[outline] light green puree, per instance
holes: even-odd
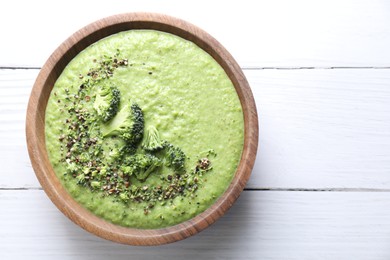
[[[177,224],[193,217],[207,209],[229,186],[236,169],[242,153],[244,134],[243,114],[239,99],[232,83],[220,65],[207,53],[191,42],[170,34],[151,30],[132,30],[115,34],[99,41],[85,49],[68,64],[56,82],[50,96],[46,111],[46,145],[51,163],[59,179],[73,198],[90,211],[106,220],[122,226],[140,228],[160,228]],[[103,60],[112,60],[116,58],[121,60],[122,64],[113,70],[110,76],[102,81],[108,81],[120,90],[121,98],[121,105],[131,101],[137,103],[143,112],[145,128],[152,124],[157,128],[161,138],[182,149],[186,156],[184,173],[177,174],[170,168],[164,165],[152,172],[146,180],[142,182],[131,176],[126,186],[122,181],[121,190],[138,190],[143,196],[126,200],[120,199],[119,193],[107,194],[107,187],[81,185],[77,180],[78,172],[70,173],[67,169],[67,141],[64,135],[73,129],[68,110],[75,102],[79,108],[94,114],[93,103],[95,96],[93,85],[81,95],[80,86],[88,80],[92,81],[91,71]],[[185,183],[192,183],[175,196],[161,196],[148,201],[147,194],[157,187],[165,189],[179,176],[185,176]],[[107,149],[111,145],[121,145],[121,140],[114,138],[104,138],[105,150],[101,162],[95,162],[91,168],[95,170],[93,174],[87,172],[85,176],[93,179],[100,174],[96,169],[110,161],[110,154]],[[212,162],[209,170],[198,173],[194,171],[200,159],[206,157]],[[122,175],[120,171],[108,173],[111,180],[117,175]],[[97,134],[92,131],[90,138]]]

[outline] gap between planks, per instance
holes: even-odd
[[[327,67],[315,66],[296,66],[298,67],[290,66],[286,67],[280,66],[273,67],[269,66],[270,67],[252,66],[244,66],[240,68],[243,70],[327,70],[348,69],[390,69],[390,66],[331,66]],[[36,67],[20,66],[16,67],[12,66],[0,66],[0,70],[39,70],[42,68],[40,67]]]
[[[303,192],[390,192],[390,189],[363,188],[277,188],[273,188],[262,187],[258,188],[245,188],[244,191],[280,191]],[[374,69],[372,70],[381,69],[390,69],[390,67],[386,66],[362,66],[350,67],[346,66],[326,67],[279,67],[254,67],[248,66],[246,67],[242,67],[243,70],[324,70],[359,69]],[[40,187],[0,187],[0,191],[23,191],[40,190],[44,190]],[[6,66],[0,66],[0,70],[37,70],[41,69],[40,67]]]
[[[390,189],[385,189],[363,188],[245,188],[244,191],[275,191],[282,192],[280,191],[299,192],[390,192]],[[12,188],[6,187],[8,188],[1,188],[0,186],[0,191],[15,191],[44,190],[40,187],[16,187]]]

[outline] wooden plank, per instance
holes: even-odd
[[[35,66],[40,67],[59,44],[80,28],[98,19],[111,15],[126,12],[145,11],[163,13],[184,19],[202,28],[214,36],[229,50],[242,66],[255,67],[326,66],[390,66],[390,26],[390,10],[388,2],[379,0],[315,1],[304,0],[292,1],[285,0],[269,1],[243,1],[238,4],[234,1],[225,1],[222,8],[220,1],[208,1],[202,0],[191,3],[178,0],[161,1],[157,0],[147,1],[121,1],[112,5],[100,0],[76,1],[68,1],[59,7],[58,4],[40,0],[32,1],[18,0],[9,2],[0,9],[0,24],[2,24],[2,39],[0,51],[0,66]]]
[[[35,79],[40,70],[0,70],[0,159],[0,188],[17,188],[40,187],[33,171],[27,150],[25,134],[25,122],[28,99]]]
[[[260,126],[260,142],[257,161],[249,186],[256,187],[351,188],[389,188],[390,178],[389,172],[390,168],[390,88],[390,75],[389,70],[269,70],[265,71],[246,71],[258,106]]]
[[[258,106],[260,125],[260,143],[255,167],[247,188],[304,188],[309,189],[346,188],[389,189],[390,177],[389,173],[390,167],[390,87],[390,70],[347,70],[328,70],[246,70],[245,73],[250,83]],[[29,92],[38,70],[0,70],[0,77],[0,144],[0,163],[2,167],[0,177],[0,188],[13,188],[39,187],[31,167],[25,144],[24,121]]]
[[[200,259],[326,259],[390,259],[388,244],[390,237],[390,192],[304,192],[246,191],[228,213],[215,224],[199,234],[186,240],[160,247],[135,247],[116,244],[96,237],[86,232],[66,219],[49,201],[43,191],[0,191],[0,206],[2,210],[0,216],[0,259],[12,259],[26,257],[30,259],[124,259],[154,259],[192,259],[195,255]]]

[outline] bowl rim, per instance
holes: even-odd
[[[61,212],[78,225],[89,232],[105,239],[124,244],[133,245],[161,245],[181,240],[198,233],[208,227],[223,215],[235,202],[244,188],[251,174],[256,156],[258,143],[258,119],[256,105],[249,85],[240,67],[227,50],[213,37],[198,27],[186,21],[163,14],[156,13],[136,12],[113,15],[96,21],[80,29],[63,42],[50,56],[40,71],[33,86],[27,108],[26,123],[26,138],[29,155],[35,173],[46,194]],[[233,83],[240,100],[244,117],[244,144],[241,158],[234,176],[227,190],[207,209],[193,218],[173,226],[157,229],[141,229],[125,227],[113,224],[95,215],[76,202],[61,184],[49,161],[45,141],[45,110],[50,93],[56,80],[70,60],[85,48],[95,42],[109,35],[122,31],[136,29],[151,29],[170,33],[193,42],[212,56],[223,68]]]

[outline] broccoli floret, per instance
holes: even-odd
[[[123,191],[123,192],[119,194],[119,197],[122,201],[127,202],[129,199],[129,195],[127,191]]]
[[[92,181],[91,184],[90,184],[93,189],[100,189],[101,185],[101,182],[97,181]]]
[[[118,159],[120,157],[120,153],[119,149],[115,147],[116,148],[114,148],[109,152],[109,156],[113,158]]]
[[[136,104],[129,105],[127,104],[122,107],[114,118],[106,124],[102,125],[102,131],[103,137],[116,136],[120,137],[126,141],[134,144],[139,143],[143,136],[144,122],[143,114],[141,108]]]
[[[158,132],[156,128],[154,126],[150,126],[146,129],[144,138],[142,144],[143,149],[144,149],[148,151],[153,151],[164,148]]]
[[[109,160],[112,161],[116,161],[121,158],[121,154],[120,149],[119,149],[115,147],[109,151],[108,156]]]
[[[121,171],[126,175],[130,176],[134,175],[138,180],[143,181],[155,170],[162,165],[162,164],[161,160],[154,156],[149,154],[136,154],[131,156],[130,156],[125,159],[123,164],[120,168]]]
[[[79,169],[78,165],[75,163],[73,161],[72,163],[70,159],[66,159],[67,165],[66,164],[66,169],[68,173],[74,173],[78,171]]]
[[[110,120],[115,116],[118,111],[119,106],[120,102],[120,92],[117,88],[107,85],[102,85],[97,92],[95,100],[93,106],[97,113],[99,120],[100,118],[103,122],[107,122]]]
[[[77,183],[80,184],[84,184],[86,182],[85,177],[86,176],[82,173],[77,176],[76,177]]]
[[[136,153],[137,151],[137,144],[131,143],[127,143],[122,147],[121,147],[119,151],[120,153],[120,157],[123,158],[126,156],[132,155]]]
[[[176,170],[180,172],[182,172],[185,168],[185,159],[186,157],[183,151],[178,147],[173,146],[172,144],[166,143],[164,144],[165,154],[165,162],[168,167],[172,167]]]

